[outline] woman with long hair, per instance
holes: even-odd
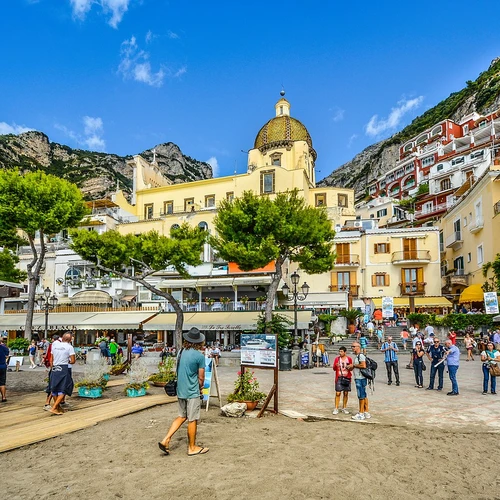
[[[500,363],[500,352],[495,349],[493,342],[487,341],[486,351],[481,352],[481,359],[483,362],[482,368],[483,374],[483,390],[482,394],[484,395],[488,394],[488,390],[489,380],[491,377],[491,393],[496,395],[496,376],[490,374],[490,367],[494,366],[498,366],[498,363]]]
[[[420,340],[415,343],[415,347],[412,352],[413,366],[415,377],[416,383],[416,387],[423,388],[423,366],[424,364],[423,357],[425,353],[424,349],[422,347],[422,343]]]
[[[464,342],[466,349],[467,353],[467,357],[466,361],[470,360],[474,361],[473,352],[474,344],[474,340],[469,333],[466,333],[465,337],[464,338]]]

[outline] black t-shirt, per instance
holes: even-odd
[[[437,346],[431,345],[433,346],[428,347],[427,352],[431,357],[433,361],[440,361],[444,356],[445,350],[443,346],[441,345]]]
[[[6,359],[9,355],[9,350],[4,344],[0,344],[0,368],[6,369],[5,368],[7,367],[6,363]]]

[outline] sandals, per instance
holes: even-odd
[[[160,449],[165,455],[169,455],[170,453],[168,448],[160,442],[158,442],[158,445]]]
[[[209,448],[202,447],[199,451],[191,454],[188,453],[188,456],[194,456],[202,454],[204,454],[208,453],[209,449]]]

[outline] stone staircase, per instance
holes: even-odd
[[[356,340],[356,335],[350,335],[336,342],[332,345],[328,340],[324,339],[325,347],[331,357],[331,353],[337,353],[340,346],[346,347],[348,355],[351,351],[352,342]],[[384,332],[384,341],[388,336],[392,336],[393,340],[398,346],[401,351],[403,348],[400,335],[401,327],[385,327]],[[368,341],[367,353],[379,352],[377,339],[374,333],[371,339],[366,332],[366,334]],[[319,340],[323,342],[323,339]]]

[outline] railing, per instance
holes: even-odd
[[[426,283],[401,283],[399,284],[400,288],[400,294],[403,295],[424,295],[425,293],[425,287]]]
[[[454,274],[448,275],[446,277],[446,282],[447,286],[460,285],[468,286],[469,284],[469,274],[465,274],[465,270],[461,269],[457,269]]]
[[[249,301],[243,302],[239,301],[235,302],[234,301],[226,302],[215,301],[214,303],[210,304],[204,301],[200,304],[199,302],[193,303],[187,303],[185,302],[180,305],[185,312],[207,312],[214,311],[212,312],[223,311],[262,311],[265,307],[265,302],[257,301]],[[173,312],[173,307],[169,304],[167,304],[167,312]]]
[[[359,295],[359,285],[330,285],[329,287],[331,292],[348,292],[351,296],[356,297]]]
[[[50,311],[50,314],[57,313],[99,312],[132,312],[136,311],[153,312],[158,312],[158,305],[142,307],[135,306],[127,307],[112,307],[104,305],[102,307],[95,305],[61,305]],[[5,310],[5,314],[25,314],[27,310]],[[44,312],[43,310],[35,309],[35,313],[40,313]]]
[[[355,254],[346,254],[344,255],[337,255],[335,263],[335,266],[359,266],[360,262],[359,259],[359,255]]]
[[[469,231],[472,233],[478,232],[479,230],[483,229],[484,225],[484,220],[482,216],[478,216],[470,222],[469,227]]]
[[[446,247],[448,247],[452,246],[456,243],[462,242],[463,240],[462,241],[461,231],[456,231],[446,238]]]
[[[431,259],[430,252],[427,250],[411,250],[407,251],[400,251],[392,253],[392,258],[391,262],[394,263],[398,262],[415,261],[430,261]]]
[[[428,207],[421,210],[416,211],[415,214],[416,217],[420,217],[434,214],[440,212],[445,211],[452,207],[454,204],[454,202],[446,202],[437,205],[433,205],[433,207]]]

